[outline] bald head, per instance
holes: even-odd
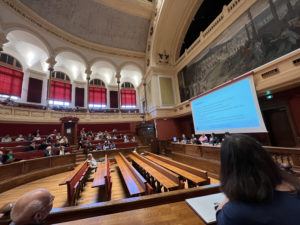
[[[53,205],[52,205],[54,198],[48,190],[46,189],[40,188],[42,189],[36,189],[32,191],[26,193],[18,199],[10,214],[12,221],[17,225],[35,224],[39,224],[43,222],[43,221],[48,215]]]

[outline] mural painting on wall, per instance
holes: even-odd
[[[180,91],[181,101],[187,100],[249,71],[288,53],[300,47],[300,0],[259,0],[238,19],[200,53],[197,57],[178,73],[178,80]]]

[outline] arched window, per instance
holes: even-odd
[[[22,66],[18,60],[11,56],[5,53],[0,53],[0,97],[10,97],[14,99],[16,99],[21,96],[22,89],[23,77]]]
[[[94,79],[90,81],[89,94],[89,107],[92,108],[103,108],[107,107],[107,91],[105,87],[105,83],[102,80],[98,79]]]
[[[51,84],[51,88],[49,104],[52,105],[65,106],[69,106],[71,101],[72,86],[70,82],[70,79],[67,74],[64,73],[59,71],[54,71],[52,74]]]
[[[121,108],[136,108],[136,92],[133,85],[129,82],[124,82],[121,86]]]

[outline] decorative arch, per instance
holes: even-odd
[[[6,34],[6,37],[10,32],[14,31],[18,31],[18,30],[26,32],[34,36],[41,41],[41,42],[44,46],[43,45],[45,51],[48,56],[49,57],[54,54],[53,48],[52,47],[49,43],[44,37],[34,30],[27,26],[15,23],[10,23],[6,24],[2,24],[4,33]],[[1,23],[1,19],[0,21]]]
[[[107,58],[101,57],[97,57],[93,59],[89,62],[90,67],[92,68],[95,63],[100,62],[107,62],[107,63],[112,65],[116,72],[117,74],[118,70],[118,66],[111,60]]]
[[[143,76],[144,72],[144,68],[143,70],[142,66],[135,62],[129,61],[123,63],[118,67],[120,72],[125,66],[130,65],[136,66],[140,71],[142,76]]]
[[[72,48],[66,47],[59,47],[60,48],[56,48],[54,51],[54,57],[58,56],[61,53],[66,52],[70,52],[74,54],[79,56],[82,60],[86,69],[87,69],[89,64],[87,59],[83,54],[76,50]]]

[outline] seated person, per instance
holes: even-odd
[[[55,148],[59,148],[61,145],[59,140],[56,140],[55,144],[52,146]]]
[[[121,133],[117,135],[117,137],[118,139],[122,139],[123,137],[123,135]]]
[[[181,144],[182,143],[183,144],[187,144],[188,139],[186,138],[185,134],[182,134]]]
[[[102,146],[101,143],[98,143],[96,147],[96,150],[102,150]]]
[[[110,149],[116,149],[115,143],[113,141],[110,146]]]
[[[12,208],[10,213],[10,217],[12,221],[11,225],[12,224],[18,225],[19,224],[25,225],[28,224],[42,224],[48,215],[52,208],[54,198],[48,190],[43,188],[39,188],[41,189],[36,189],[26,193],[20,197]]]
[[[97,133],[96,136],[95,135],[94,140],[100,140],[100,137]]]
[[[35,142],[30,142],[29,141],[28,146],[25,147],[24,152],[33,151],[35,150]]]
[[[60,146],[59,149],[58,153],[56,154],[61,155],[65,155],[66,154],[65,147],[64,146]]]
[[[126,135],[124,135],[124,143],[128,143],[129,141],[128,136]]]
[[[225,132],[224,135],[223,140],[222,138],[222,143],[225,139],[226,138],[230,136],[230,133],[229,132]]]
[[[106,142],[105,140],[105,144],[103,146],[103,150],[108,150],[110,147],[107,140]]]
[[[45,151],[45,152],[44,156],[47,157],[54,156],[54,154],[52,150],[52,147],[50,146],[48,146]]]
[[[64,145],[65,147],[69,147],[70,146],[69,143],[68,138],[65,136],[63,136],[64,141]]]
[[[1,139],[1,142],[12,142],[12,139],[8,133],[6,136]]]
[[[136,139],[134,135],[131,140],[131,142],[136,142]]]
[[[245,224],[266,225],[286,225],[299,224],[300,200],[300,183],[298,178],[280,169],[269,153],[264,149],[260,143],[250,136],[239,134],[233,134],[225,139],[220,150],[220,159],[221,165],[220,170],[221,188],[226,196],[225,200],[219,205],[216,214],[218,225],[241,225]]]
[[[117,129],[115,127],[112,131],[113,133],[117,132]]]
[[[35,137],[38,135],[40,135],[40,130],[38,128],[33,134],[34,138]]]
[[[4,155],[3,151],[0,151],[0,164],[1,166],[4,162],[3,161],[3,155]]]
[[[41,140],[41,137],[39,133],[33,138],[34,141],[38,141]]]
[[[109,133],[106,137],[107,139],[111,139],[112,138],[110,134]]]
[[[48,146],[48,145],[46,141],[43,141],[42,144],[39,145],[38,150],[45,150]]]
[[[54,136],[50,135],[46,138],[46,142],[49,144],[51,144],[53,139],[53,137]]]
[[[15,161],[15,159],[13,155],[13,151],[11,150],[6,151],[6,154],[3,155],[2,158],[3,164],[8,163]]]
[[[197,144],[197,139],[193,133],[190,140],[191,145],[192,144]]]
[[[112,139],[117,139],[117,136],[115,135],[113,135]]]
[[[33,137],[31,133],[29,133],[28,136],[25,137],[25,140],[31,142],[33,139]]]
[[[55,137],[56,140],[60,140],[62,138],[59,132],[58,132]]]
[[[88,151],[93,151],[94,149],[95,148],[91,145],[91,141],[90,143],[89,141],[86,147]]]
[[[91,153],[89,153],[88,156],[88,162],[87,160],[88,164],[88,167],[91,169],[96,169],[98,165],[97,161],[96,161]]]
[[[209,139],[209,143],[213,145],[214,145],[219,143],[219,139],[218,138],[215,134],[216,133],[212,133]]]
[[[20,142],[25,140],[22,134],[19,134],[17,138],[15,140],[16,142]]]
[[[199,140],[201,144],[208,143],[208,139],[206,135],[203,133],[199,138]]]

